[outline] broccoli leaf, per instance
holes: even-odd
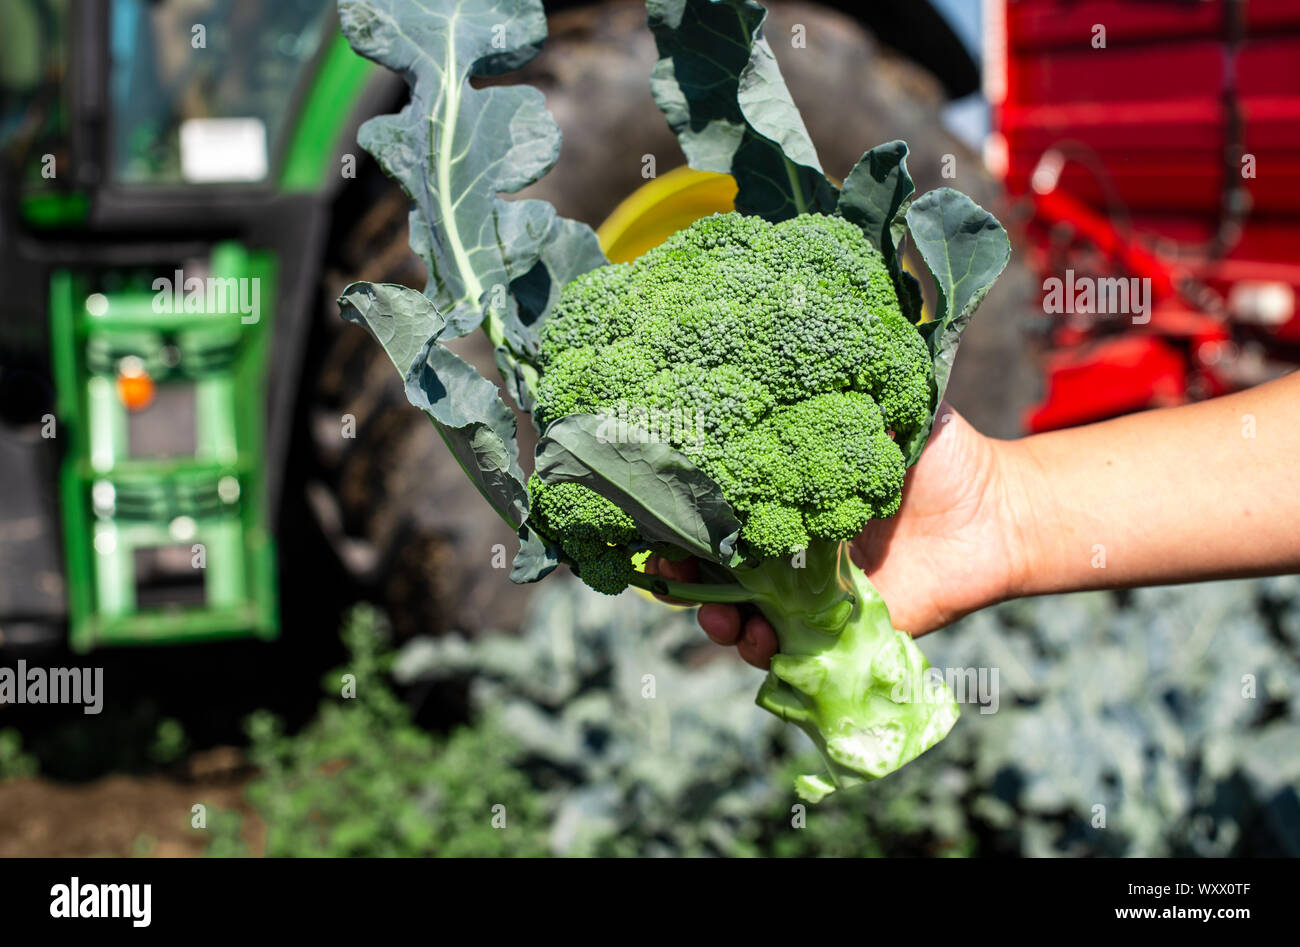
[[[938,290],[938,302],[935,320],[920,326],[933,359],[937,403],[944,395],[961,335],[974,312],[1009,260],[1010,246],[1008,236],[997,219],[962,193],[949,188],[941,188],[929,192],[913,202],[906,212],[906,219],[913,241],[931,273]]]
[[[359,129],[358,141],[403,188],[415,205],[411,215],[411,246],[426,262],[429,277],[425,292],[445,318],[449,335],[461,336],[483,322],[495,345],[510,344],[514,357],[527,357],[523,327],[542,317],[538,312],[506,328],[505,288],[540,266],[560,279],[605,263],[590,227],[560,220],[549,203],[537,200],[503,201],[497,194],[516,191],[544,176],[558,157],[561,136],[539,90],[524,85],[471,88],[469,77],[496,75],[520,67],[535,56],[547,32],[541,0],[478,0],[472,3],[435,0],[412,4],[402,0],[339,0],[342,28],[356,52],[403,74],[411,88],[411,100],[399,113],[372,118]],[[550,242],[563,243],[556,253],[544,253]]]
[[[545,318],[559,297],[564,284],[576,277],[607,262],[595,233],[586,225],[567,218],[554,217],[550,235],[537,255],[519,260],[507,258],[507,267],[511,281],[508,295],[500,287],[488,295],[488,314],[499,319],[505,342],[496,347],[496,364],[511,396],[522,411],[531,413],[534,407],[537,372],[534,362],[540,345],[540,329]],[[530,265],[526,271],[518,272],[518,264]]]
[[[892,226],[908,198],[914,193],[915,187],[906,166],[907,144],[899,139],[873,147],[862,156],[845,180],[839,196],[837,213],[860,226],[888,263],[892,263],[897,259],[898,249]]]
[[[429,340],[406,377],[407,399],[434,420],[456,458],[490,502],[507,521],[517,527],[526,519],[527,499],[522,471],[519,465],[514,416],[502,400],[495,385],[488,381],[473,367],[434,338]]]
[[[645,438],[607,436],[607,426],[613,423],[609,418],[590,414],[574,414],[559,419],[549,425],[537,448],[536,474],[545,482],[578,482],[615,503],[635,521],[648,540],[667,542],[702,558],[730,564],[737,562],[736,543],[741,524],[716,483],[670,445]]]
[[[558,552],[555,547],[526,524],[519,529],[520,548],[513,561],[510,576],[511,581],[520,584],[535,582],[550,574],[558,564]]]
[[[556,564],[555,556],[526,525],[528,499],[519,462],[515,418],[500,397],[496,387],[480,375],[475,368],[446,348],[440,340],[447,322],[425,295],[407,287],[391,284],[356,283],[348,287],[338,301],[344,317],[367,327],[383,346],[404,377],[408,401],[425,412],[463,470],[498,514],[520,534],[521,552],[515,563],[516,581],[532,581],[550,571]]]
[[[343,317],[368,329],[384,349],[403,378],[408,374],[427,341],[440,335],[445,328],[446,320],[426,297],[408,287],[396,284],[360,282],[347,286],[337,301]]]
[[[840,193],[836,212],[859,226],[883,256],[889,268],[904,315],[914,324],[921,320],[922,302],[919,284],[902,266],[903,219],[915,187],[906,166],[907,144],[900,139],[874,147],[864,154],[849,174]]]
[[[836,202],[836,189],[825,178],[807,130],[782,78],[772,50],[762,34],[766,11],[754,0],[647,0],[647,12],[660,57],[651,75],[652,93],[678,139],[690,165],[700,170],[732,174],[739,188],[734,206],[743,213],[756,214],[775,222],[806,212],[832,213]]]
[[[552,206],[539,200],[504,201],[497,195],[519,190],[547,173],[559,154],[560,134],[538,90],[525,86],[470,87],[470,77],[498,75],[524,65],[535,56],[547,31],[541,0],[479,0],[473,4],[448,0],[339,0],[341,28],[356,52],[402,74],[411,88],[410,102],[397,114],[374,117],[363,125],[357,138],[412,200],[411,245],[427,265],[426,299],[401,287],[354,284],[339,301],[345,316],[367,326],[382,343],[405,380],[408,399],[427,413],[462,467],[497,512],[519,532],[521,549],[511,577],[517,581],[535,581],[555,566],[555,553],[526,526],[527,495],[519,465],[514,419],[492,384],[438,342],[483,326],[494,345],[496,361],[513,399],[526,410],[532,407],[538,330],[565,281],[606,262],[594,232],[584,224],[559,217]]]
[[[517,349],[530,357],[535,357],[539,346],[539,332],[543,320],[557,300],[564,285],[581,274],[607,263],[595,232],[585,224],[557,216],[552,224],[552,231],[537,258],[526,271],[516,276],[512,271],[511,294],[515,305],[506,321],[506,336]]]

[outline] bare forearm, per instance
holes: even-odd
[[[1300,571],[1300,372],[1241,393],[1189,406],[1146,412],[1066,431],[1048,433],[996,445],[1009,490],[1010,529],[1023,538],[1024,556],[1015,566],[1014,594],[1027,595],[1092,588],[1137,586]]]

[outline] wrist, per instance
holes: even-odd
[[[1037,594],[1050,590],[1042,583],[1043,575],[1050,574],[1054,557],[1050,543],[1056,532],[1051,509],[1052,492],[1044,470],[1026,439],[1013,440],[990,440],[994,467],[999,486],[998,526],[1005,539],[1006,567],[1002,600]]]

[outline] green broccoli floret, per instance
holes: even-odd
[[[699,220],[630,264],[613,264],[589,272],[567,284],[541,332],[537,417],[543,425],[568,414],[612,412],[643,421],[713,479],[741,519],[743,549],[759,558],[783,556],[804,548],[813,540],[847,541],[872,518],[891,516],[898,508],[905,464],[898,445],[928,424],[932,409],[932,365],[919,331],[902,314],[885,261],[856,225],[840,217],[804,214],[774,225],[758,217],[726,212]],[[588,581],[598,573],[602,591],[619,591],[617,571],[582,565],[578,555],[606,563],[609,545],[625,545],[607,527],[617,508],[604,499],[583,506],[566,496],[571,508],[603,517],[590,525],[577,514],[560,519],[546,509],[534,515],[540,531],[558,543]]]
[[[587,585],[605,594],[617,594],[627,588],[633,568],[629,554],[623,547],[637,539],[637,528],[633,520],[613,503],[582,485],[573,483],[544,484],[535,474],[528,482],[530,497],[530,520],[541,534],[557,538],[566,554],[574,562],[575,570]]]

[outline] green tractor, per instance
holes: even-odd
[[[323,275],[339,195],[371,174],[354,142],[359,122],[400,100],[400,83],[354,54],[340,34],[330,0],[150,2],[146,0],[8,0],[0,10],[0,264],[8,297],[0,337],[0,646],[63,635],[74,649],[276,635],[280,622],[277,545],[307,371],[304,362],[325,291]]]
[[[427,274],[406,243],[407,198],[356,145],[356,129],[368,116],[399,109],[407,91],[399,78],[354,54],[339,31],[334,0],[7,0],[0,7],[0,278],[5,289],[0,345],[0,650],[65,640],[74,650],[240,638],[272,638],[325,601],[369,598],[392,614],[398,636],[453,627],[468,631],[517,623],[527,599],[499,570],[515,538],[479,509],[433,432],[410,411],[385,359],[364,333],[338,318],[334,298],[353,279],[423,285]],[[773,31],[815,30],[821,53],[784,62],[815,137],[837,163],[850,166],[862,142],[894,137],[898,127],[922,150],[944,99],[973,90],[978,75],[969,56],[928,4],[847,2],[773,4]],[[654,55],[640,0],[622,0],[569,11],[552,19],[552,41],[518,79],[543,87],[570,138],[562,168],[537,187],[564,213],[596,224],[645,180],[646,155],[658,155],[665,172],[683,159],[644,87]],[[908,37],[927,36],[927,101],[908,99],[917,84],[863,32],[860,21],[906,53]],[[869,100],[849,122],[836,104],[846,69],[869,70],[887,64]],[[491,354],[467,338],[462,355],[490,366]],[[581,3],[546,3],[549,13]],[[331,636],[333,625],[305,632]]]

